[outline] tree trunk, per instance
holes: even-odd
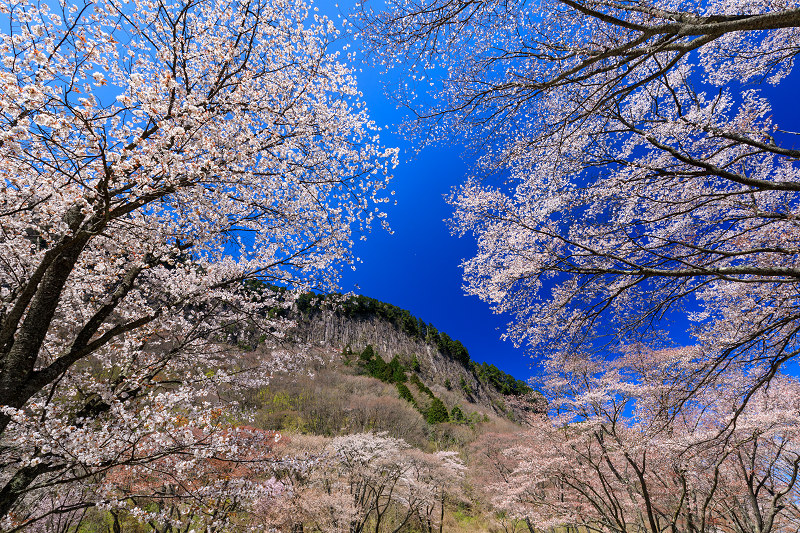
[[[442,490],[441,494],[440,507],[440,516],[439,533],[443,532],[444,510],[445,498],[445,494],[443,490]]]
[[[58,469],[51,466],[45,463],[40,463],[34,466],[23,467],[16,472],[0,491],[0,516],[6,516],[13,507],[17,500],[23,495],[30,484],[40,475],[49,471],[53,471]]]

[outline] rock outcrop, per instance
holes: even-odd
[[[540,395],[534,393],[525,397],[511,397],[501,394],[478,379],[472,371],[460,362],[440,352],[435,345],[409,335],[393,324],[380,318],[349,318],[330,310],[319,310],[301,318],[291,334],[295,342],[321,348],[329,348],[341,353],[348,347],[354,352],[360,352],[369,344],[387,362],[396,355],[409,369],[415,357],[419,367],[418,374],[421,380],[438,395],[447,390],[454,391],[464,397],[466,401],[488,407],[499,415],[520,421],[526,420],[532,412],[541,412],[545,406]]]

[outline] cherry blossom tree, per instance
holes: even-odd
[[[384,531],[397,532],[410,522],[418,521],[429,530],[441,518],[434,513],[443,503],[445,490],[452,490],[463,474],[463,466],[456,452],[440,452],[429,454],[411,447],[405,441],[382,434],[364,433],[333,438],[327,449],[335,461],[334,466],[343,488],[349,493],[358,512],[357,518],[350,523],[350,532],[372,531],[379,533]]]
[[[743,409],[736,397],[748,391],[749,377],[734,374],[721,378],[697,393],[694,400],[675,411],[675,397],[682,397],[686,374],[692,371],[694,355],[685,350],[635,351],[616,361],[591,364],[582,359],[549,375],[548,384],[554,411],[551,419],[544,418],[525,435],[487,436],[480,445],[488,487],[496,507],[524,521],[531,531],[564,526],[582,526],[591,531],[656,533],[666,531],[759,533],[795,531],[800,519],[798,473],[800,466],[800,383],[794,378],[777,375],[767,389],[761,389]]]
[[[39,491],[102,479],[120,465],[135,466],[172,455],[193,460],[223,428],[213,416],[218,387],[258,386],[271,372],[263,360],[235,358],[220,342],[247,320],[264,333],[279,337],[287,325],[278,309],[292,304],[291,289],[332,287],[339,268],[350,262],[353,231],[362,234],[383,217],[379,204],[396,151],[381,148],[351,74],[332,46],[339,33],[330,20],[317,16],[303,1],[101,0],[75,4],[10,0],[2,3],[0,121],[0,512],[5,529],[24,526],[20,521]],[[114,500],[100,489],[85,505]]]
[[[417,114],[416,126],[431,138],[452,138],[454,130],[473,140],[481,155],[475,175],[451,194],[454,233],[475,235],[479,247],[475,256],[463,263],[466,291],[515,316],[509,335],[535,352],[561,357],[614,349],[631,342],[668,345],[659,329],[665,318],[692,319],[691,331],[712,372],[731,364],[763,369],[752,378],[761,384],[798,352],[797,250],[796,195],[800,188],[796,132],[772,103],[767,85],[787,84],[800,45],[800,5],[793,1],[661,2],[657,0],[522,0],[504,1],[396,0],[377,13],[362,4],[362,29],[368,48],[390,65],[399,62],[420,72],[415,81],[402,81],[394,94]]]
[[[456,452],[427,453],[412,447],[401,439],[390,437],[385,433],[362,433],[336,437],[326,442],[313,442],[311,456],[315,460],[287,493],[291,498],[283,498],[268,525],[278,526],[288,529],[302,523],[304,530],[330,532],[339,531],[353,533],[372,532],[376,533],[405,531],[410,526],[429,532],[436,531],[442,519],[445,495],[457,493],[465,468]]]
[[[277,459],[275,450],[282,442],[279,434],[242,426],[222,429],[213,433],[193,429],[194,439],[204,445],[194,445],[192,458],[173,453],[138,464],[124,464],[110,470],[100,484],[96,480],[70,484],[66,491],[60,486],[37,492],[38,500],[24,510],[36,521],[20,520],[25,530],[46,532],[90,529],[99,522],[110,522],[110,531],[122,531],[143,526],[159,532],[198,530],[207,531],[261,531],[260,523],[252,518],[264,505],[279,499],[285,490],[285,485],[275,479],[275,475],[296,467],[292,459]],[[88,512],[91,500],[85,495],[102,491],[104,497],[98,511]],[[143,439],[142,447],[162,448]]]

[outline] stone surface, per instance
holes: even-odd
[[[503,395],[478,380],[473,373],[459,362],[441,353],[435,346],[417,338],[413,338],[389,322],[377,318],[355,319],[344,317],[330,310],[323,310],[301,318],[291,334],[295,342],[321,348],[329,348],[341,353],[348,345],[353,352],[359,353],[369,344],[387,363],[395,354],[408,367],[416,354],[420,366],[419,377],[437,396],[445,393],[445,380],[450,380],[451,390],[460,393],[466,400],[489,408],[499,415],[522,421],[529,417],[531,412],[541,412],[545,406],[535,394],[528,398],[517,398]],[[463,391],[460,386],[462,377],[470,392]]]

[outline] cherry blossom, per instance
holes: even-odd
[[[580,525],[592,531],[613,532],[711,531],[767,533],[796,530],[800,519],[798,475],[800,468],[800,381],[783,375],[776,376],[768,388],[761,390],[742,408],[737,396],[748,392],[749,377],[731,373],[705,385],[691,400],[675,410],[675,398],[683,398],[681,390],[696,369],[687,350],[635,350],[616,361],[588,364],[584,359],[552,371],[546,382],[552,410],[550,419],[543,417],[525,434],[486,435],[474,446],[481,458],[477,469],[496,508],[522,520],[531,530]]]
[[[448,451],[429,453],[413,448],[401,439],[391,437],[384,433],[362,433],[341,436],[326,440],[320,437],[304,438],[304,447],[314,460],[307,470],[286,493],[290,498],[280,498],[267,525],[277,526],[288,530],[298,524],[313,531],[358,533],[370,531],[379,532],[399,532],[412,525],[421,531],[436,531],[442,519],[444,502],[447,494],[456,494],[466,469],[456,452]],[[303,456],[295,451],[294,457]]]

